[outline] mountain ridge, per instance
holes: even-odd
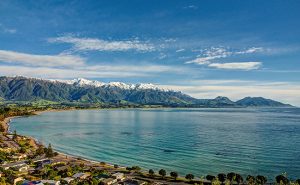
[[[235,102],[230,100],[229,98],[220,96],[213,99],[198,99],[190,96],[179,91],[174,91],[169,89],[165,89],[153,84],[128,84],[121,82],[115,82],[105,83],[97,81],[92,81],[80,78],[73,80],[53,80],[22,77],[23,76],[10,77],[2,76],[0,79],[0,99],[4,99],[1,101],[29,101],[44,100],[58,102],[75,102],[86,103],[117,104],[115,105],[124,104],[151,105],[158,105],[176,107],[259,107],[291,107],[291,105],[260,97],[246,97]]]

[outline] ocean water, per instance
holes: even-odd
[[[32,136],[46,144],[50,143],[58,151],[73,155],[80,156],[90,159],[128,166],[138,165],[147,170],[151,168],[157,170],[162,168],[168,171],[176,171],[183,176],[188,173],[192,173],[197,177],[209,174],[215,175],[219,173],[237,172],[245,177],[249,174],[254,175],[260,174],[267,176],[271,181],[276,175],[286,172],[290,178],[300,178],[300,108],[267,108],[259,109],[253,108],[237,109],[222,108],[218,109],[134,109],[100,110],[82,110],[58,112],[49,112],[36,116],[18,118],[12,119],[11,130],[16,129],[18,133]]]

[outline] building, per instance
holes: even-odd
[[[21,166],[27,165],[26,162],[27,161],[17,161],[19,162],[9,163],[2,165],[2,167],[4,170],[8,170],[9,168],[13,168]]]
[[[11,159],[16,160],[18,161],[26,158],[28,156],[25,154],[18,154],[11,156]]]
[[[100,181],[105,185],[111,185],[117,182],[117,179],[111,178],[106,178],[108,179],[104,179]]]
[[[77,173],[72,176],[74,179],[85,179],[91,175],[87,173]]]
[[[71,177],[67,177],[62,179],[62,180],[66,181],[68,183],[69,183],[75,179]]]
[[[113,178],[118,180],[119,181],[123,181],[125,178],[124,174],[119,172],[116,173],[112,175]]]
[[[14,167],[12,168],[16,171],[23,172],[28,172],[29,166],[26,164],[24,165]]]
[[[60,181],[50,180],[42,180],[40,181],[44,184],[56,185],[60,185]]]

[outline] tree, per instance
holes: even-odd
[[[218,178],[214,178],[216,179],[213,179],[211,184],[214,185],[221,185],[222,184],[221,180],[220,182]]]
[[[51,144],[49,144],[47,149],[46,152],[46,157],[53,157],[54,155],[54,154]]]
[[[155,173],[154,170],[150,169],[149,168],[149,172],[148,172],[151,177],[153,177]]]
[[[187,174],[185,177],[186,179],[192,181],[190,180],[194,179],[194,175],[192,174]]]
[[[17,138],[17,133],[15,129],[13,135],[13,140],[16,140]]]
[[[279,176],[275,176],[277,177],[275,178],[277,183],[284,184],[285,185],[289,183],[289,180],[283,175],[277,175]]]
[[[243,178],[240,174],[236,174],[235,177],[236,182],[239,184],[243,182]]]
[[[45,153],[45,149],[44,146],[40,145],[39,145],[35,153],[35,155],[39,155],[37,156],[42,155]]]
[[[119,165],[115,164],[114,167],[114,168],[118,169],[116,168],[119,168]]]
[[[178,176],[178,173],[176,172],[170,172],[170,176],[174,178],[174,180],[176,180]]]
[[[231,181],[231,182],[235,180],[236,176],[236,174],[232,172],[227,174],[227,179]]]
[[[249,183],[247,184],[253,185],[251,184],[255,184],[255,177],[250,175],[248,175],[246,179],[246,181]]]
[[[135,171],[140,171],[142,169],[138,166],[132,166],[132,168],[131,169]]]
[[[297,179],[296,182],[298,185],[300,185],[300,179]]]
[[[164,169],[160,169],[159,171],[159,175],[163,176],[162,177],[163,179],[166,175],[166,171]]]
[[[218,173],[218,178],[223,184],[226,179],[226,174],[222,173],[221,173],[219,175]]]
[[[209,175],[208,176],[207,174],[206,179],[212,182],[215,178],[215,176]]]
[[[267,178],[264,176],[258,175],[256,178],[256,183],[260,185],[264,185],[267,181]]]

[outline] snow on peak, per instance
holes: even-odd
[[[166,90],[156,85],[149,83],[130,84],[128,84],[121,82],[113,82],[105,83],[98,81],[93,81],[82,78],[76,78],[78,79],[68,80],[52,80],[50,81],[54,81],[68,84],[81,87],[87,86],[102,87],[106,87],[110,88],[111,87],[115,87],[123,89],[132,90],[144,90],[148,89],[165,91],[169,91],[170,90]]]

